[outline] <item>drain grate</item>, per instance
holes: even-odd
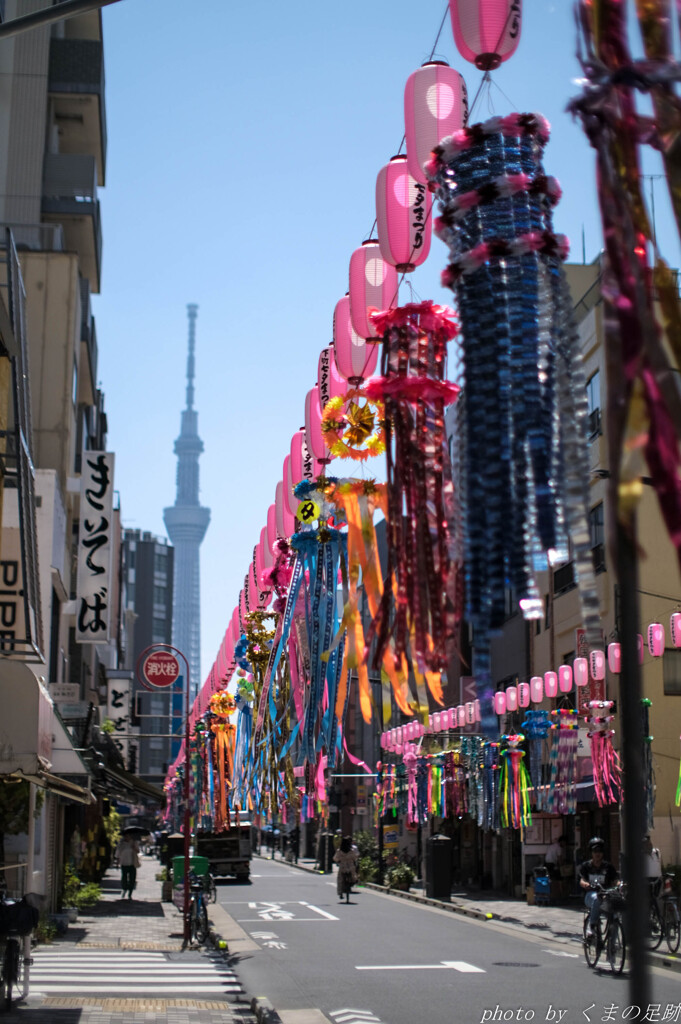
[[[505,962],[494,962],[492,966],[516,967],[521,968],[525,968],[540,967],[541,965],[537,963]]]

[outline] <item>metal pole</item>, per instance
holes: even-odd
[[[190,854],[190,758],[189,754],[190,740],[190,728],[189,724],[190,712],[190,703],[189,667],[185,658],[186,673],[185,720],[185,767],[184,790],[184,884],[183,905],[184,927],[183,942],[185,947],[190,944],[190,897],[189,876]]]
[[[65,0],[61,3],[0,24],[0,38],[7,38],[25,31],[63,20],[67,18],[88,12],[119,1],[119,0]]]
[[[636,522],[634,517],[630,534],[619,522],[617,528],[617,574],[620,587],[621,627],[620,721],[622,732],[621,748],[624,780],[623,806],[624,810],[624,846],[627,893],[625,920],[627,927],[627,946],[630,953],[629,992],[631,1004],[641,1007],[649,1006],[651,993],[647,956],[644,943],[648,918],[648,893],[643,860],[643,837],[646,831],[646,820],[644,795],[643,742],[641,707],[642,688],[638,654],[639,610],[637,593],[638,579],[636,555]]]
[[[24,895],[32,891],[33,876],[34,872],[35,828],[36,788],[35,784],[29,781],[28,831],[27,838],[28,845],[27,849],[26,880],[24,887]],[[31,942],[31,934],[24,936],[23,945],[23,953],[24,965],[22,991],[23,998],[28,997],[30,982]]]

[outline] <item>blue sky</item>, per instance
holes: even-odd
[[[239,0],[123,0],[103,9],[108,137],[107,185],[101,192],[104,243],[102,293],[93,300],[100,352],[99,375],[104,390],[124,525],[165,535],[161,510],[174,502],[176,461],[173,451],[185,398],[188,302],[198,303],[195,404],[205,451],[200,463],[202,503],[212,508],[212,520],[202,547],[202,681],[208,673],[228,624],[295,431],[304,423],[304,395],[315,382],[319,351],[331,341],[333,307],[346,291],[350,256],[372,230],[376,175],[398,149],[403,135],[403,94],[407,77],[430,56],[446,6],[444,0],[346,0],[340,5],[303,0],[249,4]],[[564,107],[579,87],[571,0],[525,0],[521,41],[516,54],[493,75],[493,88],[479,99],[471,120],[516,111],[540,111],[553,125],[544,165],[560,181],[564,195],[555,215],[555,228],[569,235],[574,260],[590,262],[602,247],[592,152]],[[415,298],[452,301],[438,281],[447,256],[443,243],[434,238],[427,262],[410,276]],[[456,53],[448,15],[435,54],[464,74],[471,102],[483,75]],[[656,221],[663,254],[678,267],[678,242],[673,241],[662,181],[654,181]],[[383,467],[367,464],[365,475],[381,475]],[[646,162],[647,173],[660,173],[654,158]],[[405,283],[400,299],[412,299]]]

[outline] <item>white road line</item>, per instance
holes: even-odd
[[[306,907],[311,910],[319,914],[323,917],[335,921],[339,920],[339,918],[331,914],[326,912],[314,905],[301,901],[301,905]]]
[[[318,917],[312,918],[302,918],[292,917],[284,919],[277,917],[271,919],[279,925],[283,925],[291,923],[306,922],[313,922],[320,923]],[[263,918],[258,918],[256,919],[237,919],[237,923],[252,923],[263,924]],[[338,918],[332,918],[332,920],[338,920]]]
[[[103,995],[112,993],[120,997],[121,993],[120,985],[115,988],[104,985],[76,985],[72,982],[65,984],[42,983],[39,979],[35,979],[32,973],[31,978],[32,988],[36,991],[45,994],[53,994],[66,993],[72,995],[88,994]],[[156,993],[168,996],[181,994],[196,995],[197,991],[196,985],[169,985],[166,981],[160,985],[156,984],[138,985],[125,985],[125,995],[142,995],[146,993]],[[232,989],[226,986],[202,984],[200,990],[201,995],[209,994],[224,995],[231,991],[241,991],[240,987]]]
[[[355,969],[360,970],[374,970],[378,971],[387,970],[422,970],[445,969],[453,969],[459,972],[466,973],[486,973],[484,970],[475,966],[462,961],[450,961],[437,964],[403,965],[374,965],[356,966]]]

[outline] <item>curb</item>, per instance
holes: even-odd
[[[459,904],[425,896],[415,893],[392,889],[370,882],[360,883],[366,888],[381,893],[393,895],[406,900],[448,911],[479,920],[503,920],[501,916],[490,913],[486,913],[477,909],[463,906]]]
[[[281,1024],[281,1018],[276,1010],[272,1005],[269,1000],[263,997],[253,997],[250,1003],[250,1007],[251,1011],[256,1017],[258,1024]]]

